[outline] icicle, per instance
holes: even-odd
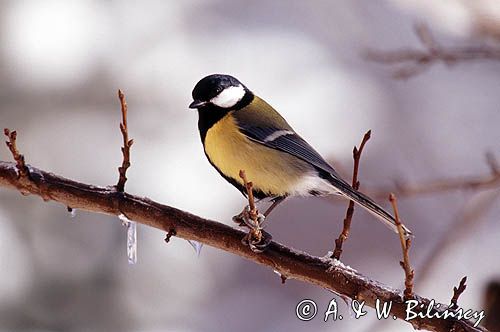
[[[203,244],[199,242],[192,240],[187,240],[194,249],[198,257],[200,256],[201,250],[203,246]]]
[[[127,251],[128,263],[131,264],[136,264],[137,262],[137,223],[133,221],[130,221],[127,226]]]
[[[127,227],[127,255],[129,264],[137,264],[137,223],[128,219],[124,214],[120,214],[118,217],[121,221],[123,226]]]

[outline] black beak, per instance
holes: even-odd
[[[189,106],[189,108],[193,109],[201,107],[207,104],[207,102],[205,101],[194,100]]]

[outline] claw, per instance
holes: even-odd
[[[257,217],[257,221],[260,228],[261,226],[261,229],[263,225],[266,220],[266,216],[263,214],[259,213]]]
[[[268,233],[262,230],[258,230],[260,231],[260,239],[254,236],[254,232],[255,231],[251,230],[250,231],[241,241],[243,244],[249,246],[252,251],[256,253],[260,253],[264,252],[271,242],[272,238],[271,234]]]
[[[261,253],[264,252],[265,248],[260,248],[259,246],[252,244],[249,245],[249,246],[252,251],[253,252],[257,253]]]
[[[257,253],[264,252],[271,242],[272,240],[272,235],[262,230],[261,231],[261,237],[260,241],[255,241],[249,244],[252,251],[257,252]]]
[[[232,217],[233,222],[234,222],[240,226],[244,226],[246,224],[245,220],[249,218],[249,208],[247,205],[243,210],[243,211],[236,215]]]
[[[240,226],[246,226],[250,228],[255,228],[255,224],[250,215],[250,210],[249,206],[246,206],[241,213],[232,217],[232,221],[239,225]],[[266,216],[263,214],[259,213],[257,216],[257,222],[259,227],[262,227],[266,220]]]
[[[240,226],[240,227],[245,225],[244,219],[243,218],[241,214],[241,213],[232,217],[232,221]]]
[[[246,206],[240,214],[233,216],[232,220],[240,226],[246,226],[250,230],[241,241],[245,245],[250,247],[253,252],[260,253],[264,251],[272,240],[272,236],[268,233],[262,230],[262,226],[266,219],[265,215],[259,213],[257,216],[256,221],[253,220],[250,213],[250,207]]]

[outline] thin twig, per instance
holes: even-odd
[[[393,192],[398,195],[398,198],[429,194],[433,194],[457,190],[485,190],[497,187],[500,187],[500,166],[492,153],[486,153],[486,161],[490,169],[490,174],[486,174],[481,176],[466,178],[451,178],[433,181],[425,183],[415,184],[409,184],[402,181],[396,181],[394,188],[370,189],[365,190],[370,196],[379,198],[383,197],[387,197],[388,193]]]
[[[484,190],[496,187],[500,187],[500,175],[488,175],[484,177],[447,179],[417,184],[410,184],[399,181],[396,182],[394,188],[373,189],[367,189],[366,192],[373,197],[386,197],[388,192],[392,191],[398,194],[398,197],[409,197],[421,195],[434,194],[460,190]]]
[[[344,242],[348,239],[350,232],[350,228],[353,215],[354,211],[354,201],[349,201],[349,202],[345,217],[343,223],[343,228],[341,233],[335,241],[335,247],[331,258],[340,259],[342,252],[342,247]],[[352,182],[352,186],[355,190],[359,190],[360,183],[358,180],[358,173],[360,160],[363,149],[366,143],[371,137],[371,130],[368,130],[364,135],[358,150],[356,146],[353,149],[353,158],[354,162],[353,171]]]
[[[119,172],[119,179],[115,189],[119,192],[124,192],[125,184],[127,180],[126,173],[127,170],[130,166],[130,148],[133,143],[133,139],[129,140],[128,136],[127,113],[128,109],[124,94],[121,90],[118,90],[118,96],[120,101],[121,107],[122,121],[120,124],[120,128],[123,138],[123,146],[121,149],[123,155],[122,166],[118,168]]]
[[[454,308],[458,308],[458,304],[457,303],[459,298],[461,294],[465,291],[466,287],[467,276],[464,276],[461,280],[458,287],[454,287],[453,290],[453,296],[451,300],[449,308],[451,309]]]
[[[253,183],[247,180],[246,174],[244,170],[240,170],[239,173],[240,178],[243,180],[245,188],[247,192],[248,199],[250,211],[252,219],[257,220],[257,216],[258,214],[255,203],[253,193]]]
[[[403,253],[403,261],[400,261],[400,264],[403,269],[405,273],[405,283],[404,298],[408,300],[414,297],[413,291],[413,287],[414,271],[411,267],[409,257],[409,252],[411,245],[411,238],[405,238],[405,235],[402,223],[400,219],[397,204],[397,200],[395,195],[391,193],[389,199],[392,205],[394,213],[395,220],[397,227]]]
[[[461,206],[453,220],[447,225],[446,230],[436,237],[434,243],[428,250],[423,261],[426,263],[419,267],[419,272],[414,280],[418,283],[421,283],[431,277],[436,265],[451,248],[461,242],[461,240],[467,236],[471,236],[472,228],[480,228],[481,224],[485,222],[484,216],[493,208],[500,197],[500,190],[495,190],[491,191],[478,193]]]
[[[497,160],[495,156],[491,151],[487,152],[485,156],[486,160],[487,163],[490,168],[491,174],[500,177],[500,165]]]
[[[256,207],[253,192],[253,183],[247,180],[246,174],[244,170],[240,170],[239,173],[240,178],[243,180],[247,193],[249,205],[249,215],[255,226],[252,230],[251,228],[249,233],[252,239],[254,239],[258,242],[261,241],[262,234],[258,220],[258,211]]]
[[[9,139],[5,142],[10,151],[13,157],[16,162],[18,173],[19,171],[19,176],[25,176],[28,174],[28,170],[25,164],[24,156],[23,155],[19,153],[16,142],[17,136],[17,132],[15,131],[11,131],[7,128],[5,128],[4,131],[5,136]]]
[[[415,32],[425,50],[409,49],[405,49],[394,51],[381,51],[369,50],[365,52],[366,59],[388,65],[395,65],[400,66],[393,73],[393,77],[400,79],[406,79],[410,77],[421,73],[427,69],[433,64],[440,62],[450,66],[462,61],[479,60],[491,60],[500,61],[500,48],[495,48],[487,45],[462,47],[444,47],[435,40],[426,24],[417,24],[415,27]]]

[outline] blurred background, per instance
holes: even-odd
[[[231,73],[280,111],[297,130],[350,180],[353,148],[369,128],[373,133],[361,160],[361,188],[392,188],[396,179],[421,185],[437,179],[487,175],[490,171],[484,158],[488,150],[500,158],[500,61],[459,63],[451,68],[438,64],[405,81],[392,78],[392,68],[368,61],[361,55],[366,48],[385,50],[421,47],[413,29],[415,22],[426,22],[438,40],[446,45],[474,45],[494,42],[500,34],[500,4],[497,0],[275,1],[188,0],[184,1],[0,1],[0,126],[18,130],[18,144],[28,163],[71,179],[102,186],[116,184],[121,155],[120,115],[116,89],[123,89],[129,103],[129,132],[134,141],[126,191],[229,224],[232,216],[240,211],[246,200],[206,162],[197,130],[197,113],[187,109],[195,82],[210,73]],[[345,320],[325,323],[322,316],[334,293],[291,279],[284,286],[274,271],[206,246],[198,257],[188,242],[175,238],[165,245],[165,233],[139,225],[138,264],[127,265],[125,229],[117,218],[78,211],[73,219],[62,205],[0,189],[0,331],[296,331],[300,330],[331,331],[333,327],[346,331],[410,331],[412,326],[401,321],[378,322],[373,311],[359,321],[349,317],[348,309],[339,298],[339,308]],[[416,281],[416,292],[448,304],[453,288],[465,274],[469,285],[458,303],[465,308],[484,309],[484,292],[489,283],[499,279],[499,187],[487,190],[459,191],[399,198],[399,207],[407,225],[416,235],[410,255],[417,274],[434,260],[425,278]],[[341,230],[347,202],[313,199],[290,199],[273,212],[268,229],[276,241],[324,257]],[[398,237],[358,208],[354,216],[350,239],[344,246],[342,261],[360,272],[393,287],[402,287],[401,251]],[[294,307],[305,297],[318,302],[319,315],[309,323],[297,320]],[[0,160],[12,160],[7,148],[0,148]],[[439,255],[433,254],[447,243]]]

